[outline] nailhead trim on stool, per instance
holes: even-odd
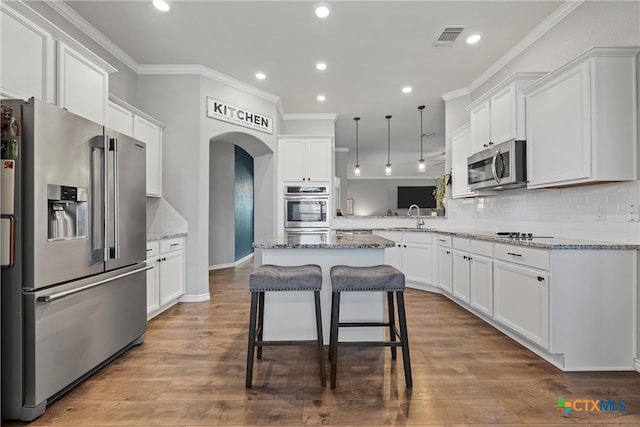
[[[313,291],[314,295],[317,339],[311,342],[316,343],[320,365],[321,381],[323,388],[326,384],[326,372],[324,364],[324,350],[320,301],[320,292],[322,284],[322,274],[320,266],[316,265],[288,266],[281,266],[266,264],[256,268],[250,275],[249,285],[251,294],[246,379],[246,388],[252,388],[252,381],[254,354],[254,348],[258,347],[257,356],[258,360],[262,358],[262,347],[267,346],[298,345],[307,342],[298,340],[292,341],[263,341],[264,311],[264,298],[265,292],[300,291]]]
[[[359,347],[390,346],[392,359],[396,360],[396,347],[402,347],[406,388],[412,388],[412,380],[404,298],[405,278],[404,274],[394,267],[389,265],[382,265],[366,267],[354,267],[342,265],[338,265],[331,268],[330,274],[332,287],[332,306],[331,311],[330,334],[331,384],[332,389],[336,387],[337,365],[337,346],[354,346]],[[340,292],[355,292],[376,291],[387,292],[388,322],[339,322]],[[340,327],[370,327],[373,326],[389,327],[390,341],[360,341],[338,342],[338,331]],[[393,296],[395,292],[398,310],[399,332],[396,327]]]

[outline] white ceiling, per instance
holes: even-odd
[[[362,165],[378,165],[382,169],[387,160],[387,115],[391,114],[391,162],[394,166],[394,175],[413,175],[420,150],[420,123],[418,106],[424,103],[424,133],[435,135],[424,138],[425,157],[437,158],[444,150],[444,105],[441,95],[467,86],[490,67],[564,2],[554,1],[330,1],[331,15],[322,21],[313,14],[315,1],[174,1],[168,14],[157,11],[149,1],[67,1],[68,5],[140,65],[175,64],[200,64],[280,97],[286,113],[337,113],[336,146],[355,149],[355,116],[361,117],[359,125],[359,158]],[[432,47],[445,26],[466,26],[454,47]],[[484,36],[477,45],[467,45],[464,41],[468,35],[477,32]],[[329,65],[325,72],[316,71],[314,64],[323,60]],[[266,72],[267,78],[260,82],[254,76],[257,71]],[[403,94],[400,89],[406,85],[414,87],[410,94]],[[328,97],[322,104],[315,100],[320,92]],[[429,175],[440,175],[444,169],[441,164]]]

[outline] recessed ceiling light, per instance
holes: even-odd
[[[409,86],[406,86],[402,88],[402,92],[406,94],[406,93],[410,93],[412,90],[413,89]]]
[[[466,41],[468,45],[469,44],[474,44],[478,42],[480,40],[481,36],[479,34],[476,34],[469,36]]]
[[[321,102],[325,101],[326,99],[327,98],[323,95],[318,95],[317,98],[318,101]]]
[[[323,62],[320,62],[316,64],[316,69],[321,71],[326,70],[327,66],[327,64]]]
[[[161,11],[166,12],[170,10],[170,6],[169,5],[166,1],[162,0],[153,0],[153,4],[157,9]]]
[[[257,72],[255,75],[256,78],[260,80],[264,80],[266,77],[266,75],[265,74],[261,72]]]
[[[315,7],[315,13],[317,17],[321,18],[325,18],[330,14],[330,10],[328,4],[324,3],[318,3]]]

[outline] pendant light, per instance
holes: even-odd
[[[422,105],[418,107],[418,108],[420,112],[420,157],[418,167],[418,172],[423,173],[425,173],[426,169],[426,166],[425,161],[423,155],[423,139],[424,135],[423,130],[423,111],[425,107],[426,106]]]
[[[392,170],[390,160],[390,120],[392,116],[388,115],[384,117],[387,119],[388,137],[388,155],[387,162],[385,170],[385,174],[386,176],[390,176],[392,174]]]
[[[358,123],[360,119],[359,117],[355,117],[354,119],[355,123],[356,147],[356,161],[354,167],[354,176],[360,176],[361,172],[359,163],[358,154]]]

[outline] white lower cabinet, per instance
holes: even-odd
[[[437,274],[438,278],[437,283],[438,287],[450,294],[453,290],[452,279],[453,257],[452,248],[451,250],[452,238],[449,236],[437,235],[438,249],[438,270]]]
[[[396,243],[395,247],[385,249],[385,263],[394,266],[400,270],[405,274],[407,286],[412,287],[418,287],[426,285],[433,285],[435,276],[434,271],[433,233],[424,232],[413,232],[381,231],[375,233]]]
[[[147,242],[147,263],[154,266],[147,273],[147,317],[151,318],[175,304],[184,293],[185,289],[184,241],[183,237],[149,242]]]
[[[495,320],[503,324],[543,348],[548,349],[549,316],[548,311],[548,286],[549,276],[547,272],[497,260],[494,264],[495,272],[494,280],[495,290]]]
[[[491,317],[493,310],[493,273],[492,244],[488,242],[453,237],[452,263],[453,269],[452,273],[453,293],[454,297],[487,315]]]
[[[454,238],[454,248],[452,252],[452,262],[453,268],[452,277],[453,291],[452,293],[455,298],[465,303],[469,303],[470,286],[469,275],[469,255],[468,248],[465,250],[456,248],[456,242],[460,241],[468,243],[468,239],[458,239]]]

